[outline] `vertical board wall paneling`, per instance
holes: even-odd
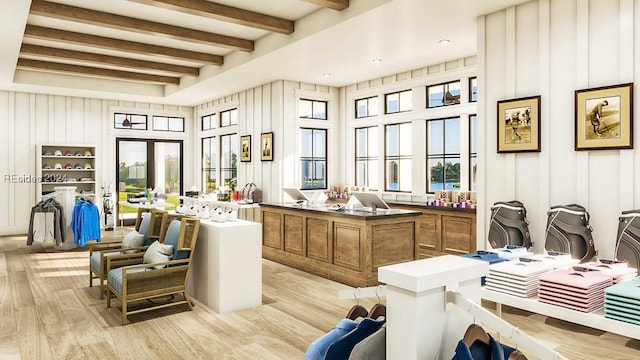
[[[620,83],[634,82],[634,56],[636,50],[634,46],[634,0],[620,0],[619,15],[620,19],[619,40],[619,45],[620,53],[618,66]],[[635,150],[619,150],[620,163],[619,170],[619,187],[621,190],[619,193],[619,210],[628,210],[633,208],[634,200],[636,191],[635,187],[634,174],[635,170],[634,157]],[[635,114],[631,114],[632,120],[636,118]]]
[[[576,89],[580,89],[589,87],[589,32],[589,0],[577,0],[576,23],[576,31],[577,35],[576,42],[577,46],[575,55],[576,61],[576,79],[577,77]],[[576,198],[576,202],[588,208],[589,202],[589,198],[588,193],[589,189],[588,185],[589,165],[589,152],[585,151],[581,151],[576,154]]]
[[[10,106],[12,97],[11,93],[0,91],[0,124],[2,124],[6,127],[6,131],[0,132],[0,153],[8,155],[6,156],[0,156],[0,172],[3,176],[2,183],[0,183],[0,198],[7,200],[5,201],[0,201],[0,228],[8,228],[10,225],[9,221],[10,207],[9,197],[11,193],[10,188],[11,185],[7,178],[11,173],[9,158],[10,140],[11,136],[9,130],[12,126],[12,119],[10,119]]]
[[[13,163],[13,169],[12,173],[22,178],[31,175],[35,175],[30,166],[31,160],[34,156],[34,146],[29,142],[30,122],[30,105],[31,95],[24,93],[17,93],[15,97],[14,110],[14,122],[13,134],[14,140],[11,159]],[[17,227],[25,226],[28,222],[28,217],[24,214],[28,214],[32,205],[28,200],[35,184],[31,182],[19,182],[13,184],[13,214],[14,218],[12,224]]]
[[[477,130],[478,152],[480,153],[477,160],[477,172],[476,176],[478,189],[477,198],[479,204],[486,204],[477,207],[476,212],[476,241],[478,250],[485,249],[489,246],[486,235],[488,231],[487,222],[490,204],[488,203],[487,188],[488,179],[487,178],[488,170],[486,165],[488,157],[486,152],[491,150],[487,143],[487,134],[489,127],[486,123],[488,122],[487,114],[489,113],[486,94],[488,86],[486,79],[487,58],[486,51],[486,37],[487,29],[485,16],[481,16],[477,18],[477,73],[478,85],[477,92],[478,96],[477,111],[478,123]]]
[[[640,122],[636,120],[634,126],[634,149],[633,151],[634,167],[633,179],[640,179],[640,156],[638,156],[640,140]],[[633,70],[634,78],[632,79],[634,83],[638,83],[638,78],[637,74],[640,74],[640,46],[635,46],[635,42],[634,40],[633,65]],[[634,31],[634,39],[640,39],[640,5],[634,7],[633,25]],[[634,181],[634,197],[630,196],[628,197],[635,199],[631,207],[640,207],[640,181]],[[638,109],[640,109],[640,89],[635,85],[634,92],[634,110],[633,119],[637,119]],[[636,4],[637,0],[632,3]]]
[[[516,7],[510,7],[505,10],[505,33],[506,37],[505,42],[505,99],[512,99],[517,97],[516,86],[515,66],[516,60]],[[505,189],[504,200],[512,199],[516,198],[516,153],[509,153],[505,155],[505,181],[506,185]],[[504,114],[497,114],[501,118]],[[498,126],[503,126],[501,121]]]

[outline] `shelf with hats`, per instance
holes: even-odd
[[[37,190],[37,194],[44,195],[55,191],[55,188],[59,186],[75,186],[77,192],[93,196],[96,194],[97,172],[95,168],[96,162],[96,148],[94,145],[50,144],[43,144],[38,146],[36,167],[37,167],[39,181],[36,182]]]

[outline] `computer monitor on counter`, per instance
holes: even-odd
[[[378,210],[386,210],[390,208],[386,203],[377,193],[373,192],[351,192],[350,194],[353,200],[354,199],[361,204],[353,204],[353,210],[370,211],[374,212]],[[349,208],[348,204],[346,208]]]
[[[283,188],[283,191],[296,203],[300,204],[304,202],[305,202],[309,203],[309,199],[303,192],[296,188]]]

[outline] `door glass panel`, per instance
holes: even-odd
[[[170,142],[156,142],[154,145],[155,160],[154,158],[155,170],[155,183],[154,190],[167,194],[167,202],[175,204],[176,206],[180,203],[179,198],[181,186],[180,182],[181,176],[181,158],[180,143]]]
[[[144,191],[147,185],[147,143],[144,141],[128,141],[122,140],[118,142],[119,151],[118,192],[118,199],[126,201],[128,196],[136,195]],[[120,210],[123,218],[135,217],[137,210],[134,208],[123,206]]]

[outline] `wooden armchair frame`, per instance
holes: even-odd
[[[93,279],[99,279],[100,299],[104,298],[104,294],[106,290],[105,283],[107,279],[107,263],[106,258],[112,258],[112,268],[139,263],[137,258],[141,258],[147,246],[144,246],[125,249],[128,251],[136,251],[133,253],[124,253],[121,240],[116,242],[111,242],[91,244],[89,250],[89,260],[95,253],[100,257],[99,269],[94,269],[90,263],[89,270],[89,287],[93,286]],[[160,235],[163,215],[168,212],[160,209],[147,209],[139,208],[136,220],[135,230],[138,231],[144,214],[149,212],[151,217],[148,230],[148,239],[160,239]]]
[[[111,262],[118,259],[107,258],[107,270],[112,271],[122,271],[122,288],[121,292],[109,281],[107,281],[107,307],[111,308],[111,299],[113,295],[121,301],[122,325],[128,322],[128,315],[174,306],[186,304],[189,310],[192,310],[192,304],[186,290],[193,257],[193,251],[196,245],[200,223],[199,219],[185,216],[180,219],[180,227],[177,250],[188,253],[188,257],[183,259],[150,264],[142,264],[142,258],[138,265],[124,266],[118,269],[113,268]],[[131,302],[159,297],[163,297],[176,294],[183,294],[183,300],[160,303],[149,302],[149,306],[131,311],[127,308]],[[166,265],[161,269],[154,269],[159,265]],[[167,227],[170,221],[166,221]]]

